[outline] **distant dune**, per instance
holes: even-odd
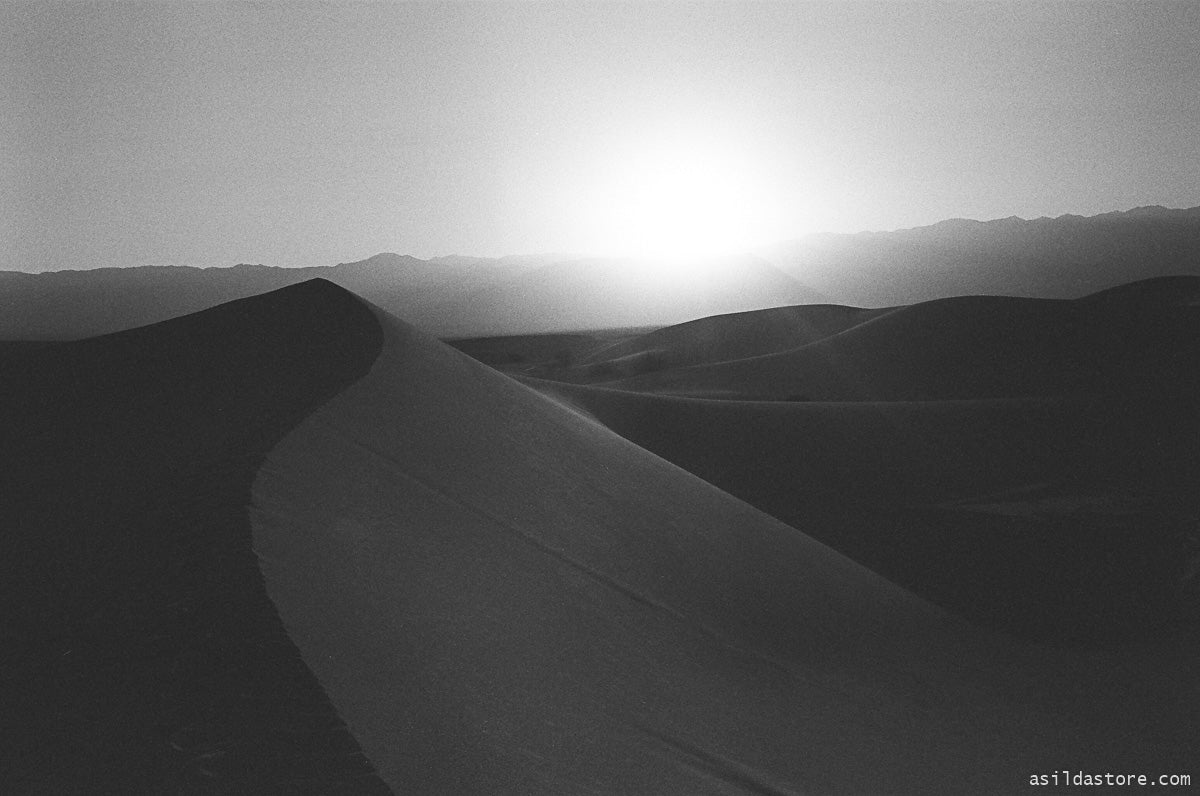
[[[1068,301],[980,296],[940,299],[886,312],[840,332],[791,350],[742,359],[671,368],[611,382],[611,386],[627,389],[719,397],[809,400],[932,400],[1030,396],[1090,392],[1145,379],[1177,378],[1195,381],[1200,365],[1200,316],[1177,297],[1194,292],[1200,276],[1175,280],[1171,291],[1124,288],[1107,299]]]
[[[517,335],[469,338],[458,340],[447,340],[448,344],[477,360],[490,365],[520,367],[528,364],[548,363],[566,368],[595,349],[607,346],[605,339],[594,334],[564,333]]]
[[[958,614],[1029,637],[1102,645],[1168,630],[1185,608],[1177,591],[1193,555],[1190,529],[1199,507],[1188,496],[1200,469],[1194,441],[1200,437],[1200,340],[1193,302],[1200,278],[1145,279],[1072,302],[972,296],[877,312],[819,306],[766,310],[684,323],[595,348],[579,365],[496,363],[497,367],[594,418],[626,437],[843,552]],[[752,354],[799,341],[820,341],[777,355]],[[842,321],[817,330],[807,318]],[[622,371],[646,375],[604,382]],[[739,349],[752,355],[743,360],[725,359]],[[504,350],[503,339],[493,339],[492,351]]]
[[[1182,373],[1068,394],[942,402],[717,401],[509,378],[322,279],[135,330],[70,343],[3,343],[0,522],[5,767],[0,778],[20,792],[204,793],[715,794],[1026,792],[1031,774],[1056,770],[1186,772],[1200,738],[1194,707],[1195,618],[1172,617],[1132,644],[1077,644],[1062,612],[1022,640],[994,620],[1077,593],[1072,611],[1097,594],[1075,569],[1051,569],[1064,588],[1046,591],[1046,564],[1064,539],[1087,567],[1120,553],[1117,569],[1145,568],[1116,591],[1153,613],[1189,604],[1188,549],[1158,544],[1194,515],[1196,392]],[[1119,291],[1087,302],[948,301],[870,314],[848,308],[793,310],[628,334],[618,357],[664,346],[696,360],[802,343],[728,364],[773,362],[835,341],[898,393],[906,371],[925,391],[939,384],[935,363],[961,370],[973,344],[1018,355],[1042,344],[1066,356],[1083,337],[1054,342],[1067,328],[1115,342],[1182,342],[1185,282]],[[613,341],[584,335],[520,340],[512,347],[540,358],[566,347],[583,361]],[[903,337],[934,348],[921,368],[897,360]],[[1102,604],[1092,632],[1132,619]],[[1139,531],[1128,548],[1109,543],[1130,522]],[[506,349],[496,340],[474,344],[490,357]],[[743,395],[761,387],[726,380],[723,387]]]
[[[593,365],[635,356],[657,356],[657,367],[675,367],[747,358],[797,348],[840,332],[878,316],[888,310],[869,310],[835,305],[808,304],[747,311],[739,313],[711,316],[661,329],[636,338],[601,348],[589,354],[584,363]]]
[[[1193,307],[1200,306],[1200,277],[1175,275],[1152,278],[1126,283],[1100,291],[1085,297],[1088,302],[1118,304],[1122,305],[1129,309],[1173,307]]]

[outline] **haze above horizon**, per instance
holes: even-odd
[[[168,4],[35,2],[0,5],[0,173],[0,269],[33,271],[133,265],[327,264],[389,250],[421,257],[559,251],[604,255],[715,254],[819,231],[850,232],[919,226],[947,219],[1088,215],[1148,205],[1200,206],[1200,57],[1200,6],[1187,3],[814,3]]]

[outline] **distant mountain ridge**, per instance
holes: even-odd
[[[317,278],[325,278],[361,296],[428,333],[442,338],[642,325],[666,325],[718,313],[821,300],[820,296],[763,260],[747,256],[704,263],[705,276],[689,279],[664,276],[646,263],[620,260],[555,260],[553,255],[518,256],[493,259],[454,256],[429,260],[383,252],[365,260],[323,267],[287,268],[248,264],[206,269],[178,266],[150,266],[42,273],[0,272],[0,339],[76,339],[142,326]]]
[[[364,260],[331,266],[291,268],[245,263],[227,268],[199,268],[184,266],[146,266],[41,273],[0,272],[0,339],[76,339],[146,325],[317,278],[325,278],[437,334],[446,315],[439,307],[460,295],[512,277],[533,265],[522,260],[440,263],[392,253],[382,253]]]
[[[1200,208],[1172,209],[1152,206],[1088,217],[1070,215],[1026,220],[1015,217],[985,221],[955,219],[901,231],[814,235],[774,246],[762,252],[665,271],[634,261],[547,254],[487,258],[453,255],[425,260],[392,252],[331,266],[296,268],[241,264],[228,268],[153,266],[31,273],[0,271],[0,339],[75,339],[141,326],[316,278],[327,278],[434,336],[458,337],[675,324],[713,315],[800,304],[831,304],[883,307],[965,295],[1000,295],[1043,298],[1075,298],[1134,281],[1155,277],[1200,275]]]
[[[1129,282],[1163,276],[1200,275],[1200,207],[1181,209],[1148,206],[1088,217],[1073,215],[1027,220],[1015,216],[987,221],[949,219],[932,225],[897,231],[815,235],[771,247],[764,255],[782,269],[842,303],[873,307],[912,303],[960,295],[1006,295],[1035,298],[1076,298]]]

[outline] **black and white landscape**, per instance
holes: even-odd
[[[363,278],[373,297],[439,295],[404,279],[463,267],[384,255],[180,317],[78,341],[11,341],[0,346],[4,383],[4,578],[10,771],[25,792],[202,792],[651,793],[849,791],[1005,791],[1023,771],[1155,765],[1185,770],[1195,751],[1195,633],[1200,615],[1197,479],[1200,475],[1200,274],[1149,278],[1073,299],[964,295],[876,309],[815,302],[716,315],[649,330],[603,328],[440,341],[330,280]],[[125,326],[180,310],[170,299],[218,301],[292,272],[242,266],[222,271],[156,268],[18,276],[46,307],[106,307],[105,322]],[[540,287],[613,265],[568,263],[488,276]],[[497,296],[530,296],[518,317],[566,317],[581,291],[554,307],[539,290]],[[757,285],[770,266],[746,260],[722,278]],[[143,302],[124,320],[114,282]],[[69,325],[29,336],[77,336]]]
[[[21,794],[782,794],[1071,793],[1099,784],[1189,792],[1200,765],[1200,203],[1190,145],[1169,132],[1200,118],[1190,94],[1147,106],[1148,85],[1174,86],[1200,70],[1185,42],[1200,18],[1186,5],[687,4],[619,5],[31,5],[3,9],[18,193],[0,288],[0,793]],[[626,200],[653,224],[604,227],[633,247],[589,250],[557,213],[570,189],[522,209],[546,254],[470,255],[507,246],[506,211],[481,212],[491,169],[554,149],[563,121],[615,106],[643,72],[679,90],[726,70],[741,78],[723,101],[768,132],[786,116],[738,104],[750,92],[823,110],[827,137],[884,176],[863,188],[863,229],[904,216],[875,213],[901,178],[881,152],[978,164],[978,190],[1028,217],[934,215],[960,179],[932,167],[906,185],[925,221],[877,230],[734,236],[703,196],[717,182],[730,196],[754,159],[684,160],[660,171],[630,153],[648,182],[613,195],[597,166],[597,197]],[[1016,96],[1030,98],[1006,135],[949,141],[939,121],[893,100],[957,111],[965,137]],[[393,201],[413,208],[418,253],[365,253]],[[519,143],[447,133],[496,112],[494,93],[531,129]],[[1098,118],[1097,139],[1070,123],[1084,113],[1056,75],[1129,74],[1080,87],[1081,98],[1134,110]],[[889,102],[895,149],[871,149],[852,119],[866,98]],[[1061,155],[1070,137],[1094,156],[1121,140],[1132,154],[1103,174]],[[260,244],[265,264],[167,264],[202,244],[219,256]],[[363,240],[323,266],[316,238]],[[317,178],[345,174],[379,190],[366,199]],[[1158,123],[1150,144],[1134,149],[1135,111]],[[369,176],[373,167],[408,175],[411,193]],[[118,260],[154,240],[162,264]],[[630,82],[598,96],[595,69]],[[460,230],[465,254],[429,254]],[[789,36],[829,59],[836,70],[796,53]],[[683,133],[652,154],[693,151]],[[1024,168],[1020,192],[993,165]],[[644,201],[647,195],[687,205],[683,215]],[[1118,20],[1138,47],[1106,39]],[[564,164],[550,156],[528,185]],[[338,126],[350,111],[370,134]],[[389,140],[401,163],[377,160]]]

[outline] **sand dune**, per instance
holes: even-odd
[[[1200,279],[1179,277],[1136,282],[1072,303],[977,297],[897,309],[825,340],[840,356],[813,357],[815,347],[710,367],[685,368],[591,387],[534,379],[525,382],[590,414],[624,436],[792,525],[964,617],[1022,635],[1059,642],[1117,645],[1170,631],[1184,609],[1177,592],[1193,549],[1188,535],[1197,510],[1190,485],[1200,476],[1194,442],[1200,430],[1196,400],[1200,362],[1190,305]],[[715,327],[770,329],[758,316],[779,313],[773,310],[668,327],[624,344],[627,349],[650,339],[669,340],[678,350],[702,350]],[[850,402],[799,401],[810,396],[786,391],[821,378],[839,388],[858,387]],[[926,401],[862,401],[869,385],[885,396],[1029,394],[1041,397]],[[1065,514],[1031,508],[1036,502],[1069,501],[1082,507]],[[951,507],[947,502],[984,502],[1009,517]],[[676,390],[704,397],[775,399],[764,402],[709,401],[669,394]],[[1095,508],[1097,499],[1124,504],[1120,512]]]
[[[1102,433],[1116,415],[1112,408],[1092,399],[995,399],[975,401],[813,403],[716,401],[524,379],[525,383],[578,408],[621,435],[744,498],[783,511],[815,499],[930,502],[959,499],[987,492],[1003,492],[1066,478],[1072,466],[1086,459],[1094,462],[1107,443],[1093,432]]]
[[[1005,404],[959,416],[957,407],[870,409],[829,430],[819,408],[622,397],[546,396],[474,361],[326,282],[316,281],[131,332],[69,344],[11,346],[0,351],[4,378],[21,389],[5,392],[3,527],[3,590],[5,650],[5,780],[24,792],[627,794],[1025,792],[1030,774],[1063,769],[1186,771],[1198,739],[1189,651],[1182,642],[1124,654],[1055,650],[982,631],[820,543],[815,518],[788,525],[616,433],[606,423],[651,447],[681,444],[671,429],[653,443],[654,424],[696,420],[750,431],[747,445],[767,440],[777,412],[807,418],[792,429],[851,446],[842,465],[882,494],[945,478],[929,498],[976,494],[980,482],[1016,484],[1058,472],[1059,451],[989,465],[942,459],[964,437],[985,453],[1027,444],[1065,419],[1060,404]],[[734,440],[683,452],[696,468],[740,467]],[[784,435],[777,451],[821,490],[823,468],[788,450]],[[915,474],[898,476],[868,461],[878,451]]]
[[[476,360],[497,368],[523,368],[530,365],[548,365],[560,368],[568,367],[594,350],[608,344],[604,339],[593,334],[540,334],[474,338],[445,341],[450,345]]]
[[[1084,300],[1091,303],[1118,303],[1130,307],[1161,308],[1196,306],[1200,303],[1200,276],[1173,275],[1145,279],[1119,285],[1085,296]]]
[[[636,357],[656,357],[655,368],[677,367],[747,358],[797,348],[840,332],[891,310],[868,310],[837,305],[810,304],[766,309],[707,317],[664,328],[601,348],[589,354],[583,363],[598,371],[605,364]]]
[[[1200,423],[1193,405],[1130,406],[1128,396],[961,401],[821,403],[713,401],[525,379],[529,385],[590,415],[621,435],[966,618],[1021,635],[1057,643],[1121,644],[1172,631],[1180,606],[1170,584],[1180,583],[1189,551],[1187,517],[1195,516],[1188,479],[1200,477],[1194,451]],[[945,509],[950,503],[1005,503],[1054,495],[1141,495],[1120,517],[1088,508],[1056,521],[984,522],[978,513]],[[1190,505],[1175,519],[1161,509],[1183,501]],[[1112,560],[1124,562],[1121,571],[1113,572]]]
[[[0,345],[0,451],[0,767],[0,790],[10,794],[387,793],[288,638],[265,592],[253,553],[246,509],[254,473],[265,452],[297,421],[367,370],[379,349],[379,326],[359,302],[329,283],[311,282],[153,326],[76,343]]]
[[[889,401],[1023,397],[1099,391],[1149,378],[1193,378],[1200,366],[1200,348],[1197,344],[1200,316],[1189,307],[1115,301],[1065,301],[986,296],[969,296],[921,303],[890,312],[798,349],[734,361],[685,367],[612,381],[610,385],[621,389],[721,397],[785,400]]]
[[[982,635],[794,529],[635,446],[585,415],[535,393],[383,316],[385,348],[369,375],[306,420],[272,452],[255,486],[256,542],[269,588],[296,642],[381,773],[397,792],[516,793],[985,792],[1018,790],[1027,780],[1021,775],[1065,754],[1072,761],[1174,756],[1170,717],[1132,714],[1122,696],[1096,700],[1091,689],[1116,687],[1080,660]],[[1114,721],[1122,725],[1120,751],[1112,744]]]

